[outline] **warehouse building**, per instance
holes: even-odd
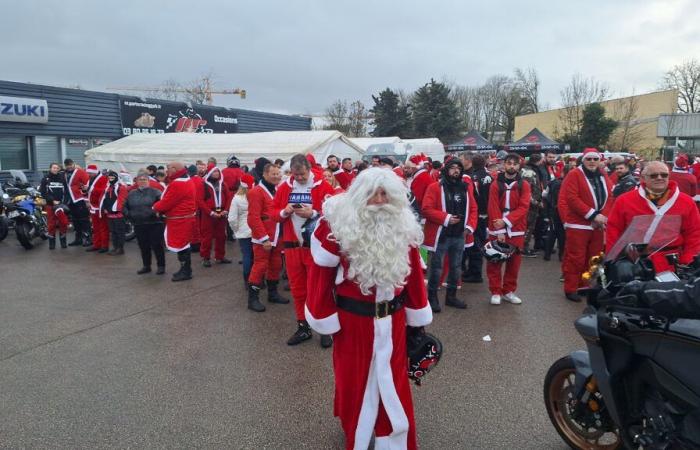
[[[30,173],[46,170],[51,162],[61,162],[68,157],[83,165],[85,150],[137,133],[159,133],[182,132],[209,133],[243,133],[286,130],[311,130],[311,118],[229,108],[217,107],[135,97],[116,94],[4,81],[0,81],[0,177],[5,178],[9,169],[19,169]]]

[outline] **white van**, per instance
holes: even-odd
[[[368,147],[362,159],[368,162],[371,162],[372,157],[389,157],[398,163],[402,164],[413,155],[422,153],[430,158],[434,161],[444,161],[445,153],[443,144],[436,138],[430,138],[428,139],[409,139],[394,143],[387,143],[373,144]]]

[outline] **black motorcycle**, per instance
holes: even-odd
[[[591,258],[589,271],[583,276],[591,281],[591,287],[582,291],[587,296],[587,308],[574,325],[587,344],[588,351],[576,351],[554,363],[546,375],[544,386],[544,399],[550,419],[562,439],[572,448],[593,449],[641,448],[646,449],[700,449],[700,321],[663,317],[640,305],[636,296],[624,296],[623,287],[633,280],[656,281],[686,280],[699,274],[695,268],[677,265],[677,255],[665,255],[668,262],[675,265],[676,270],[657,273],[650,257],[658,251],[668,252],[667,246],[676,238],[680,229],[680,216],[641,216],[636,218],[604,260],[602,255]]]

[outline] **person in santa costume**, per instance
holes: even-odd
[[[635,217],[642,215],[667,216],[681,216],[681,226],[679,235],[661,250],[652,255],[651,259],[657,272],[674,270],[664,256],[673,253],[679,254],[679,263],[687,265],[692,262],[694,257],[700,253],[700,214],[695,206],[693,198],[681,191],[677,183],[669,180],[669,169],[663,162],[653,161],[646,166],[642,173],[642,182],[639,187],[622,195],[616,200],[609,217],[606,228],[606,250],[610,251]]]
[[[301,153],[293,156],[290,162],[291,176],[277,187],[273,202],[272,219],[282,224],[282,245],[284,249],[287,274],[294,303],[297,322],[297,330],[288,341],[288,345],[296,345],[313,337],[310,328],[304,317],[304,308],[308,293],[307,289],[308,271],[312,263],[309,235],[315,222],[321,214],[323,201],[335,194],[334,189],[323,179],[322,172],[317,176],[306,156]],[[325,347],[332,345],[331,336],[321,336],[321,345]]]
[[[521,304],[522,300],[515,294],[521,261],[520,252],[523,248],[531,197],[529,183],[520,177],[520,169],[521,157],[515,153],[510,153],[505,156],[504,163],[504,171],[498,174],[490,186],[488,210],[487,229],[490,241],[496,240],[510,244],[517,249],[505,262],[501,261],[495,262],[488,260],[486,270],[491,296],[490,303],[497,306],[504,300],[513,304]]]
[[[424,236],[408,201],[408,189],[393,172],[372,167],[359,174],[348,191],[328,199],[324,207],[324,214],[311,238],[312,262],[309,277],[309,297],[304,313],[312,328],[320,333],[334,335],[333,363],[335,379],[334,415],[340,418],[348,449],[367,449],[373,433],[377,449],[417,449],[413,404],[409,382],[406,341],[407,333],[421,330],[432,321],[432,312],[428,303],[423,279],[424,275],[419,248]]]
[[[428,171],[424,166],[429,162],[427,158],[424,154],[420,153],[412,156],[405,161],[403,169],[404,176],[406,177],[408,186],[413,197],[413,207],[417,214],[421,215],[423,199],[428,186],[435,182]]]
[[[612,184],[605,173],[600,168],[601,155],[596,148],[585,148],[582,157],[582,165],[568,173],[562,184],[558,202],[558,209],[566,231],[564,257],[562,268],[564,279],[564,291],[567,299],[576,302],[582,301],[576,290],[585,285],[580,276],[587,270],[589,259],[603,250],[604,230],[612,203]]]
[[[352,182],[355,176],[353,169],[353,164],[351,158],[343,158],[342,162],[342,166],[334,170],[333,174],[343,190],[347,190]]]
[[[681,192],[695,199],[697,194],[697,178],[689,172],[688,156],[681,154],[675,159],[673,168],[668,179],[676,184]]]
[[[225,184],[228,186],[231,193],[233,196],[237,192],[241,182],[241,178],[245,173],[240,167],[240,160],[234,155],[230,155],[227,159],[227,167],[222,170],[223,179]]]
[[[280,223],[273,221],[273,200],[282,177],[280,168],[269,162],[263,169],[263,175],[258,185],[249,190],[247,197],[248,201],[248,213],[247,222],[251,232],[251,240],[253,244],[253,265],[248,280],[248,308],[257,312],[262,312],[266,309],[259,299],[259,294],[265,280],[267,286],[269,303],[288,304],[289,300],[281,296],[278,291],[278,286],[282,265],[282,248],[280,240]]]
[[[558,156],[555,150],[547,150],[545,154],[545,168],[548,178],[547,183],[555,179],[561,178],[563,175],[563,170],[564,166],[563,161],[558,161]]]
[[[103,215],[100,204],[108,184],[107,176],[99,172],[98,167],[94,164],[89,164],[86,170],[90,177],[88,191],[87,195],[90,208],[90,215],[92,231],[92,245],[85,251],[90,252],[107,253],[109,250],[109,227],[107,217]]]
[[[423,201],[422,213],[426,220],[423,247],[431,252],[428,286],[428,298],[433,312],[441,312],[437,291],[445,256],[449,264],[445,305],[463,309],[467,307],[466,303],[456,297],[458,283],[461,272],[462,255],[467,242],[473,243],[473,239],[465,242],[465,234],[471,235],[477,226],[478,210],[474,196],[471,178],[463,176],[463,164],[458,158],[451,158],[446,161],[442,171],[442,177],[439,182],[431,184],[427,189]]]
[[[71,217],[75,233],[74,240],[67,245],[70,246],[79,246],[89,244],[90,234],[89,213],[89,209],[86,203],[87,199],[86,193],[89,182],[89,176],[86,171],[76,165],[73,160],[68,158],[64,160],[66,183],[68,185],[69,201],[68,205],[71,212]]]
[[[165,216],[166,224],[164,235],[166,246],[171,252],[176,252],[181,266],[179,271],[173,274],[172,281],[176,282],[192,279],[191,260],[191,245],[192,233],[197,209],[197,203],[194,184],[190,180],[187,170],[182,162],[170,162],[167,167],[169,183],[163,193],[161,199],[152,206],[154,210]]]
[[[231,260],[225,258],[226,232],[228,211],[232,196],[230,190],[224,181],[221,171],[213,164],[209,164],[207,173],[204,177],[204,191],[202,197],[198,199],[201,213],[201,240],[200,255],[204,267],[211,267],[211,257],[212,241],[214,242],[215,254],[215,261],[220,264],[230,264]]]
[[[54,251],[56,244],[55,233],[58,225],[60,246],[64,249],[67,248],[66,236],[68,225],[68,218],[64,207],[68,197],[68,187],[64,175],[60,173],[61,169],[60,165],[56,163],[50,164],[48,175],[42,178],[39,190],[46,203],[45,210],[47,218],[49,249]]]
[[[124,255],[124,248],[126,229],[126,225],[123,213],[123,206],[128,194],[126,185],[122,184],[119,180],[119,175],[113,171],[108,171],[107,176],[108,183],[105,188],[100,204],[100,210],[108,222],[109,230],[111,234],[113,249],[108,255]]]
[[[199,252],[201,248],[201,237],[203,200],[205,192],[205,187],[204,178],[207,173],[207,164],[200,160],[196,161],[194,173],[188,169],[189,181],[194,186],[197,204],[196,215],[194,222],[193,222],[191,243],[192,251]]]

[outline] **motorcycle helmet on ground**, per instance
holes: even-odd
[[[441,342],[438,338],[431,334],[425,333],[422,327],[419,328],[407,327],[407,351],[409,360],[408,365],[408,376],[412,380],[420,387],[423,377],[437,365],[443,353],[443,347]]]
[[[230,155],[227,160],[227,167],[240,167],[240,160],[234,155]]]
[[[486,259],[491,262],[495,262],[504,261],[508,259],[515,253],[516,249],[513,245],[503,242],[498,242],[497,240],[493,240],[486,243],[483,249],[483,252]]]

